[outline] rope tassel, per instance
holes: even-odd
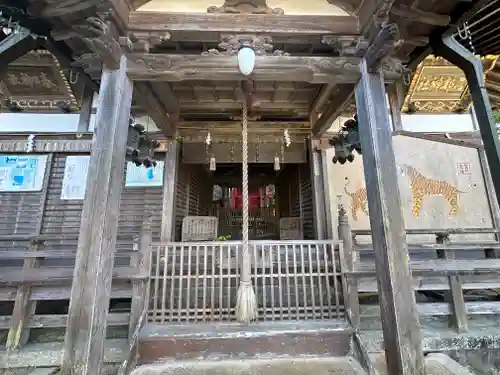
[[[242,122],[242,176],[243,174],[242,183],[243,217],[242,231],[243,243],[240,274],[240,284],[237,296],[236,313],[236,317],[239,322],[247,324],[256,319],[258,314],[257,309],[257,300],[251,279],[251,262],[249,248],[249,209],[248,176],[248,108],[246,100],[243,105]]]

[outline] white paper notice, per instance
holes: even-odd
[[[85,196],[86,186],[90,157],[87,155],[82,155],[78,156],[68,156],[66,160],[61,196],[61,200],[83,200]]]

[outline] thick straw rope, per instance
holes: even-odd
[[[242,189],[243,211],[243,217],[242,230],[243,244],[241,260],[240,285],[238,290],[236,310],[236,317],[238,321],[247,324],[251,321],[257,318],[257,302],[251,279],[251,262],[249,248],[249,228],[248,173],[248,108],[246,100],[243,105],[242,122]]]

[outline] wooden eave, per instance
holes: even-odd
[[[348,93],[341,85],[354,85],[357,79],[355,71],[360,58],[373,39],[375,14],[399,25],[403,42],[393,56],[406,62],[414,49],[426,47],[432,33],[447,26],[451,19],[450,15],[466,9],[462,3],[458,6],[455,0],[430,1],[423,0],[409,7],[404,0],[329,1],[350,11],[351,16],[290,16],[274,14],[194,14],[139,12],[134,10],[146,2],[141,0],[106,0],[96,5],[90,0],[83,0],[75,7],[65,7],[66,2],[52,0],[46,1],[44,7],[40,1],[28,0],[31,4],[27,7],[30,23],[35,19],[49,30],[57,50],[68,50],[78,64],[73,63],[72,68],[90,74],[95,81],[99,79],[101,64],[79,58],[90,52],[81,30],[85,30],[85,18],[97,16],[102,17],[111,8],[107,17],[115,35],[130,57],[129,72],[133,78],[142,82],[143,92],[152,95],[145,100],[140,94],[137,105],[144,106],[159,119],[164,118],[163,110],[169,119],[190,120],[230,120],[238,114],[242,93],[239,87],[241,77],[237,71],[234,56],[214,56],[210,51],[217,50],[222,39],[232,35],[250,34],[268,38],[280,56],[263,56],[258,58],[256,73],[256,92],[261,102],[261,110],[255,116],[269,120],[298,121],[311,120],[314,114],[318,116],[332,105],[342,105],[342,112],[353,112],[353,104],[349,97],[335,97],[340,93]],[[385,73],[388,81],[401,75],[399,70],[390,69]],[[328,114],[335,116],[339,113],[337,109]],[[70,70],[64,67],[66,77]]]

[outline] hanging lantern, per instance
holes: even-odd
[[[216,161],[215,157],[212,156],[210,159],[209,166],[209,170],[211,171],[215,171],[216,169]]]
[[[255,66],[255,61],[256,57],[255,53],[253,49],[248,47],[242,47],[238,52],[237,58],[238,60],[238,66],[241,73],[246,76],[250,75],[253,71]]]
[[[275,171],[279,171],[280,169],[280,160],[279,156],[275,156],[274,161],[274,169]]]

